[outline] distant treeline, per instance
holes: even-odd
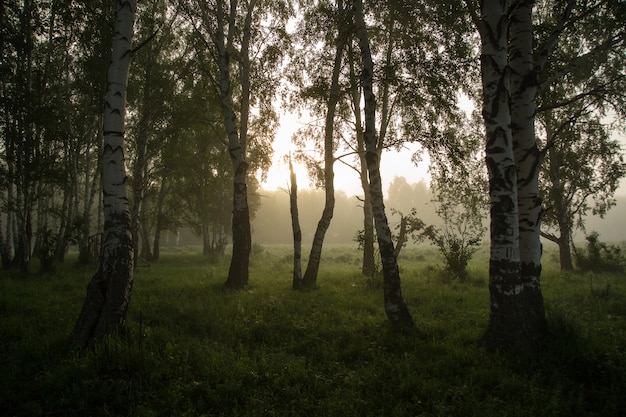
[[[263,244],[289,244],[293,242],[289,209],[289,196],[286,190],[259,190],[260,206],[252,220],[252,238],[254,243]],[[419,217],[428,224],[438,224],[442,221],[437,216],[431,202],[432,194],[425,182],[410,183],[403,177],[396,177],[387,191],[386,208],[392,230],[399,224],[400,218],[398,214],[392,214],[391,209],[407,214],[415,207]],[[325,241],[332,244],[344,244],[354,242],[357,231],[363,229],[363,220],[362,203],[357,196],[349,196],[340,190],[336,195],[336,205],[332,222]],[[616,204],[603,219],[596,216],[589,217],[586,223],[587,231],[598,231],[601,241],[617,242],[626,240],[626,195],[618,195]],[[298,194],[300,217],[304,245],[310,245],[315,228],[322,212],[324,201],[324,193],[322,189],[302,189]],[[200,245],[202,240],[184,228],[178,236],[178,245]],[[166,234],[163,246],[177,246],[176,233],[171,232]],[[574,236],[575,242],[584,242],[584,235],[579,232]]]
[[[261,204],[252,222],[253,231],[252,236],[253,242],[270,244],[289,243],[293,242],[289,209],[289,196],[287,192],[282,190],[270,191],[261,190]],[[428,223],[436,223],[438,219],[430,202],[431,194],[427,185],[423,182],[410,185],[404,177],[396,177],[389,188],[385,205],[387,209],[387,214],[392,230],[400,221],[400,217],[391,213],[392,208],[408,215],[413,207],[418,208],[418,216]],[[353,242],[358,230],[363,229],[363,214],[362,203],[358,196],[348,196],[344,191],[336,192],[336,204],[333,218],[325,239],[325,243],[348,243]],[[303,237],[303,245],[310,245],[324,205],[324,191],[320,189],[305,189],[298,192],[299,214]]]
[[[289,197],[286,191],[280,190],[274,191],[260,190],[261,204],[252,222],[253,231],[252,238],[255,243],[265,244],[288,244],[292,242],[291,226],[289,214]],[[423,182],[410,184],[404,177],[396,177],[389,188],[385,204],[387,209],[395,209],[407,215],[414,206],[417,210],[417,215],[428,224],[438,224],[442,221],[436,215],[431,199],[432,195],[427,185]],[[337,192],[336,197],[336,205],[333,218],[327,237],[327,243],[349,243],[353,241],[357,231],[363,228],[362,202],[355,196],[348,196],[343,192]],[[586,222],[586,231],[598,231],[601,241],[618,242],[626,240],[626,195],[616,195],[617,204],[603,217],[589,216]],[[324,200],[324,193],[322,189],[306,189],[298,192],[301,225],[303,233],[303,244],[309,244],[322,211]],[[387,214],[392,228],[399,224],[400,217],[388,210]],[[573,239],[578,243],[585,241],[583,232],[577,232]],[[552,245],[549,241],[545,245]]]

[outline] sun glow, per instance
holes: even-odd
[[[261,184],[262,188],[267,190],[288,189],[290,176],[288,161],[289,153],[293,154],[297,150],[297,146],[291,142],[291,136],[306,123],[291,114],[282,114],[281,123],[274,141],[274,155],[271,167],[268,172],[267,179]],[[383,183],[383,192],[386,193],[393,179],[400,176],[405,177],[409,183],[416,183],[423,180],[428,183],[428,156],[424,155],[421,163],[417,167],[412,160],[413,155],[418,149],[418,145],[408,144],[399,151],[392,150],[384,152],[381,161],[381,175]],[[344,192],[349,196],[363,194],[359,177],[355,171],[340,162],[336,162],[334,167],[335,173],[335,190]],[[299,190],[315,187],[308,175],[306,167],[302,164],[295,161],[293,163],[297,178]]]

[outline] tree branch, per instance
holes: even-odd
[[[553,234],[542,231],[540,231],[540,235],[544,238],[549,240],[555,243],[558,243],[559,239],[554,235]]]
[[[142,48],[150,42],[158,33],[160,29],[156,29],[151,35],[141,42],[141,43],[131,50],[131,54],[134,55]]]
[[[567,4],[559,21],[547,39],[542,49],[537,55],[535,62],[536,67],[535,68],[536,73],[540,73],[543,69],[546,63],[548,58],[552,52],[561,33],[565,30],[576,2],[576,0],[568,0]]]
[[[572,72],[583,65],[585,63],[595,58],[596,55],[600,53],[608,50],[618,45],[626,39],[626,33],[622,33],[608,39],[585,54],[575,57],[570,60],[571,63],[553,74],[541,83],[539,85],[538,91],[541,92],[557,80]]]

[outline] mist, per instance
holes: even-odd
[[[252,221],[252,238],[254,243],[263,244],[289,244],[293,243],[289,205],[289,196],[286,190],[258,190],[261,205]],[[432,193],[425,182],[409,183],[405,177],[395,177],[386,192],[385,207],[392,231],[400,223],[400,215],[391,213],[391,208],[407,215],[413,207],[417,209],[417,216],[427,224],[441,224],[441,219],[435,214],[435,206],[431,203]],[[336,202],[333,218],[324,243],[335,244],[356,244],[354,240],[358,230],[363,230],[363,211],[360,196],[348,195],[343,191],[338,191],[335,196]],[[585,224],[587,233],[594,231],[599,232],[601,241],[612,242],[626,241],[626,194],[616,195],[617,204],[602,219],[598,216],[587,216]],[[310,245],[324,205],[324,189],[303,189],[298,192],[299,213],[304,245]],[[577,245],[585,241],[585,233],[577,229],[574,236],[574,241]],[[544,241],[545,246],[556,245],[548,241]],[[488,227],[489,218],[483,220]]]
[[[261,244],[291,244],[293,240],[289,207],[289,194],[284,190],[277,190],[273,191],[259,190],[261,204],[252,222],[252,236],[253,242]],[[385,201],[386,211],[392,232],[400,222],[400,214],[392,214],[391,208],[407,215],[414,206],[417,210],[417,216],[428,224],[436,224],[440,222],[430,201],[432,196],[428,187],[424,182],[410,184],[404,177],[396,177],[389,187]],[[354,239],[358,230],[363,230],[363,208],[359,196],[348,195],[343,191],[338,191],[335,195],[336,202],[333,218],[325,239],[325,243],[334,244],[342,244],[355,243]],[[323,209],[325,196],[323,189],[304,189],[298,192],[299,215],[304,245],[310,245]]]

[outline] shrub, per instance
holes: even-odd
[[[624,271],[626,264],[626,259],[618,246],[611,244],[604,243],[599,240],[599,234],[595,231],[586,236],[587,244],[585,250],[582,252],[575,251],[575,256],[578,267],[583,271],[604,272],[620,272]]]

